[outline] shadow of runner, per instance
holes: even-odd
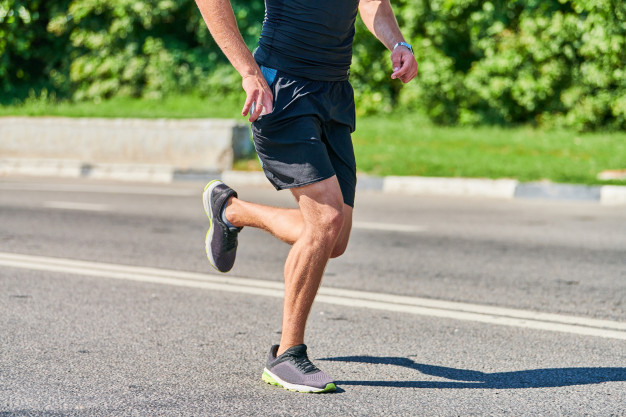
[[[400,366],[418,371],[424,374],[449,379],[453,381],[335,381],[339,385],[356,385],[407,388],[461,388],[504,389],[561,387],[579,385],[596,384],[613,381],[626,381],[626,368],[620,367],[591,367],[569,368],[552,368],[490,373],[417,363],[410,359],[399,357],[347,356],[346,357],[324,358],[318,360],[327,361],[350,362]]]

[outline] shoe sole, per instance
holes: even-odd
[[[214,230],[213,223],[213,218],[212,211],[210,205],[210,197],[213,190],[221,181],[219,180],[212,180],[205,186],[203,194],[203,204],[205,212],[210,222],[210,226],[205,238],[205,249],[207,257],[212,267],[218,271],[221,272],[217,267],[212,255],[210,245],[213,235]]]
[[[336,387],[334,383],[329,383],[323,388],[313,387],[304,385],[292,384],[284,381],[272,373],[266,368],[265,368],[262,376],[262,380],[267,383],[271,385],[279,386],[287,390],[295,392],[308,393],[318,393],[331,392],[336,390]]]

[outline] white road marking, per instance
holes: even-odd
[[[114,194],[148,195],[169,196],[186,196],[201,195],[202,189],[192,189],[142,186],[130,186],[104,185],[100,184],[96,185],[62,184],[39,184],[0,183],[0,190],[17,191],[61,192],[66,192]]]
[[[354,229],[361,229],[381,231],[387,231],[402,232],[409,233],[422,232],[426,230],[426,228],[422,226],[409,225],[405,224],[393,224],[389,223],[369,222],[364,222],[356,221],[352,223]]]
[[[71,202],[55,201],[47,201],[43,203],[43,207],[47,208],[68,210],[91,211],[96,211],[101,212],[110,210],[110,206],[102,204],[86,203]]]
[[[350,290],[322,287],[315,301],[330,304],[396,312],[532,329],[554,331],[580,335],[626,340],[626,323],[621,322],[497,307],[482,305]],[[238,277],[230,275],[214,275],[144,267],[140,267],[8,253],[0,252],[0,266],[124,280],[157,284],[276,297],[283,297],[283,283]]]

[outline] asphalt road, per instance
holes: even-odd
[[[242,232],[237,263],[229,275],[216,274],[204,257],[204,235],[208,225],[200,201],[203,183],[160,185],[7,178],[0,180],[0,416],[129,415],[153,416],[198,415],[413,415],[417,416],[518,415],[626,415],[626,208],[580,203],[387,195],[363,192],[357,197],[354,232],[346,255],[328,264],[322,291],[309,320],[307,341],[311,358],[338,381],[339,392],[326,395],[296,394],[262,383],[260,377],[268,348],[280,338],[282,264],[289,248],[263,232],[247,228]],[[240,197],[273,205],[294,205],[289,194],[256,187],[238,187]]]

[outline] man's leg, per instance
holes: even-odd
[[[300,235],[293,245],[286,260],[284,271],[285,285],[285,293],[281,342],[276,354],[280,355],[290,347],[303,343],[306,323],[312,305],[320,284],[325,267],[334,249],[342,230],[344,222],[343,200],[336,176],[326,180],[292,190],[293,194],[297,199],[302,217],[302,229]]]
[[[303,392],[321,392],[334,391],[336,387],[332,379],[309,361],[304,340],[306,322],[329,258],[339,256],[345,251],[351,228],[352,208],[343,202],[343,196],[336,175],[326,180],[291,190],[299,205],[300,209],[286,209],[260,205],[239,200],[233,190],[218,181],[214,187],[220,187],[223,204],[209,204],[213,210],[207,213],[211,218],[226,217],[227,222],[220,220],[220,225],[229,230],[249,226],[260,228],[291,244],[292,248],[285,264],[285,292],[282,336],[280,344],[271,347],[262,377],[263,381],[291,390]]]
[[[281,208],[263,205],[245,201],[237,198],[231,198],[225,212],[226,217],[234,226],[241,227],[245,226],[262,229],[270,233],[279,239],[289,244],[294,244],[301,234],[304,223],[300,209],[295,209]]]
[[[241,227],[253,227],[265,230],[284,242],[293,245],[301,236],[304,224],[304,220],[300,209],[295,209],[281,208],[263,205],[245,201],[237,198],[232,198],[229,203],[226,209],[226,217],[234,226]],[[344,253],[348,243],[350,235],[352,223],[352,215],[353,209],[350,205],[343,204],[343,218],[344,220],[341,232],[331,255],[331,259],[337,257]]]

